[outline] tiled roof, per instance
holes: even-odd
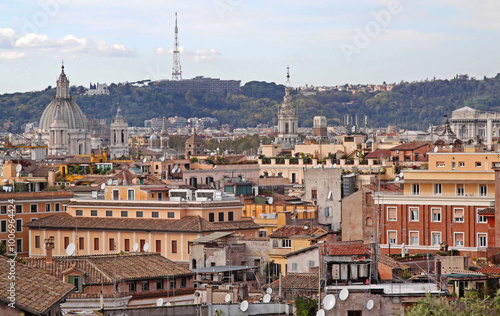
[[[299,289],[317,291],[318,287],[318,274],[316,273],[311,274],[307,273],[301,274],[303,273],[288,273],[286,276],[282,277],[281,284],[282,289]],[[279,279],[271,283],[271,287],[274,291],[279,289]]]
[[[161,202],[157,202],[149,200],[122,201],[104,200],[74,200],[69,202],[68,201],[68,205],[87,206],[118,207],[149,207],[166,208],[174,206],[177,207],[181,205],[185,207],[201,207],[206,208],[229,207],[235,206],[242,207],[243,205],[239,200],[227,201],[200,201],[176,202],[170,201]]]
[[[75,156],[71,158],[66,160],[65,163],[70,164],[90,164],[91,162],[91,156],[89,155],[87,156]]]
[[[305,228],[305,227],[301,225],[302,226],[283,226],[278,229],[271,234],[270,233],[269,237],[274,238],[285,238],[295,236],[309,236],[312,234],[316,234],[318,231],[322,233],[325,231],[320,227],[311,227]]]
[[[380,255],[379,258],[379,263],[383,264],[392,268],[398,267],[404,270],[410,268],[408,265],[401,263],[386,255]]]
[[[252,221],[240,221],[212,223],[198,216],[186,216],[179,220],[159,219],[133,218],[80,217],[74,217],[67,214],[56,214],[39,219],[35,222],[28,222],[23,226],[37,228],[55,228],[72,230],[77,228],[81,229],[100,230],[104,229],[109,230],[133,230],[137,231],[186,232],[207,232],[227,230],[252,229],[257,229],[259,226]]]
[[[63,282],[47,274],[40,270],[29,267],[17,262],[15,267],[16,271],[15,276],[15,287],[16,307],[24,311],[37,315],[45,314],[67,297],[71,292],[75,290],[75,286]],[[10,268],[8,259],[4,256],[0,256],[0,284],[0,301],[7,303],[7,299],[10,292],[7,291],[12,280],[8,279],[9,275],[7,272]]]
[[[494,215],[495,213],[495,209],[493,208],[484,208],[486,209],[479,210],[478,213],[480,215]]]
[[[378,149],[370,153],[365,156],[366,159],[376,159],[383,158],[381,159],[388,158],[390,155],[391,157],[391,150],[385,149]]]
[[[380,186],[380,191],[383,192],[403,193],[405,191],[398,186],[398,185],[390,183],[381,183]],[[374,184],[368,184],[370,185],[365,185],[364,187],[370,190],[377,192],[379,191],[379,186]]]
[[[26,258],[26,265],[34,268],[38,268],[59,279],[62,279],[64,271],[73,268],[84,271],[86,276],[85,281],[87,285],[104,283],[109,284],[115,281],[149,279],[175,276],[192,275],[191,271],[162,256],[158,253],[134,253],[132,254],[116,255],[112,254],[104,255],[61,257],[53,257],[54,263],[47,265],[45,257],[39,258]]]
[[[148,176],[147,174],[145,181],[144,179],[144,184],[147,185],[165,185],[165,182],[162,181],[153,175],[149,174]]]
[[[430,142],[420,141],[413,141],[415,142],[404,143],[395,147],[391,148],[391,151],[396,150],[414,150],[424,146],[426,146],[430,144]]]
[[[60,169],[58,167],[41,165],[37,165],[37,167],[33,172],[33,177],[48,177],[48,175],[49,171],[53,171],[56,172]]]
[[[484,267],[477,271],[476,272],[484,274],[499,275],[500,275],[500,267],[498,266],[487,266],[489,267]]]
[[[329,256],[353,256],[366,255],[370,255],[370,248],[368,245],[358,244],[345,245],[339,244],[324,244],[323,249],[323,254]]]

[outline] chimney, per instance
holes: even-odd
[[[440,258],[436,258],[435,263],[435,267],[436,281],[439,286],[441,283],[441,262]]]
[[[49,238],[44,240],[45,244],[46,254],[46,263],[48,264],[52,264],[53,262],[52,251],[54,248],[54,238],[52,237]]]

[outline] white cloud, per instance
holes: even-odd
[[[217,56],[221,55],[217,50],[213,48],[207,49],[200,49],[192,51],[191,50],[187,50],[183,47],[179,45],[179,50],[181,54],[181,58],[184,56],[188,58],[192,58],[196,62],[206,62],[213,61]],[[168,49],[160,47],[155,49],[155,54],[160,55],[173,55],[173,49]]]
[[[13,51],[6,51],[4,52],[0,52],[0,60],[12,60],[24,58],[26,55],[26,53],[25,52]]]
[[[15,42],[18,37],[17,33],[12,29],[8,28],[0,28],[0,48],[11,48],[13,47]]]

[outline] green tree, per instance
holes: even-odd
[[[317,307],[318,303],[316,299],[314,299],[307,297],[303,297],[297,296],[299,297],[296,297],[294,302],[296,310],[296,315],[299,316],[303,316],[316,315],[317,311]]]

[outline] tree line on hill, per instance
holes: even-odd
[[[321,92],[311,96],[304,96],[294,91],[294,98],[299,111],[299,127],[312,127],[313,117],[319,115],[326,116],[329,126],[341,125],[345,114],[358,115],[361,123],[367,115],[369,127],[384,127],[390,125],[396,125],[401,128],[426,130],[429,124],[440,125],[444,122],[443,116],[460,107],[467,106],[480,110],[496,111],[500,110],[500,74],[495,77],[479,80],[460,75],[450,80],[435,80],[398,84],[390,91],[373,93],[367,92],[329,91]],[[276,125],[278,109],[284,95],[284,86],[265,82],[251,81],[242,86],[238,94],[216,94],[199,91],[189,91],[185,93],[177,93],[165,92],[161,82],[151,82],[147,85],[137,86],[130,84],[113,84],[109,85],[110,95],[83,96],[84,87],[80,86],[70,88],[73,99],[90,118],[106,119],[109,123],[115,115],[119,105],[130,126],[144,126],[144,120],[162,116],[203,117],[216,117],[221,124],[227,124],[233,128],[244,127],[254,127],[260,124]],[[0,96],[0,126],[7,122],[12,122],[11,131],[20,132],[22,125],[29,122],[38,121],[44,109],[55,98],[55,89],[50,86],[42,91],[4,94]]]

